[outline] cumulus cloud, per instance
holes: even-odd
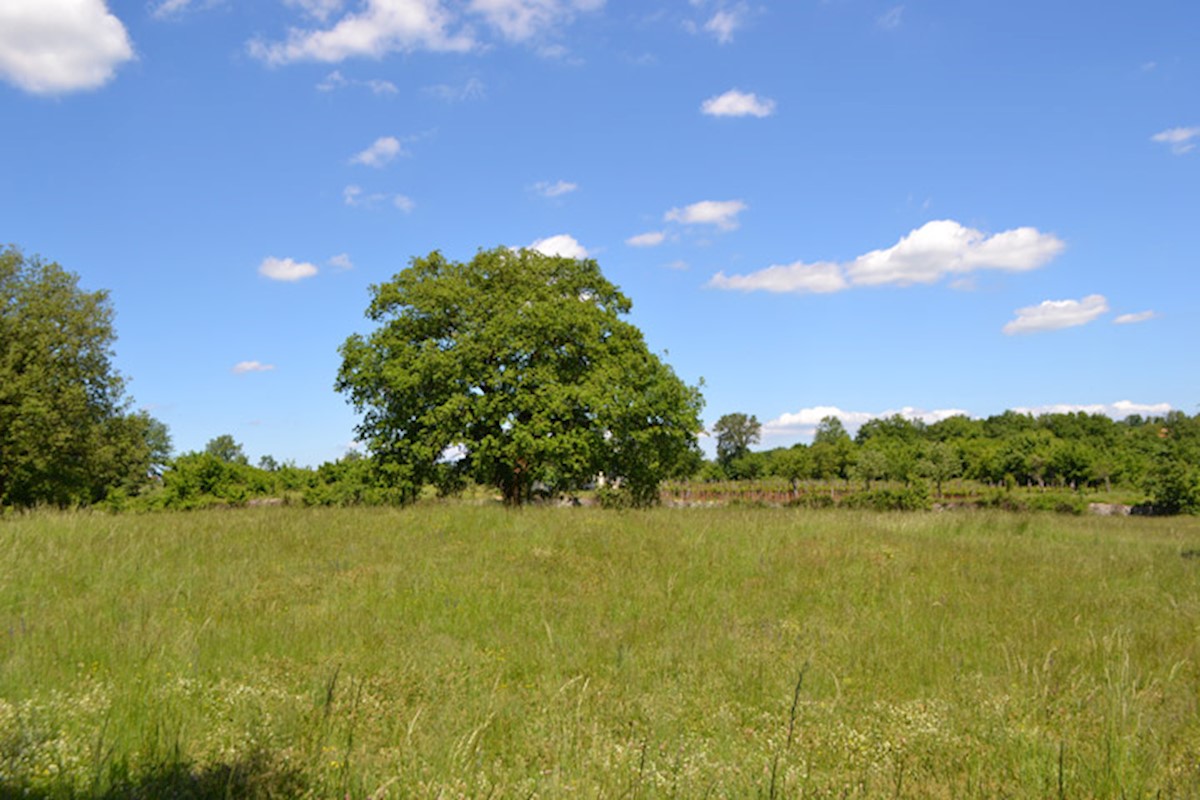
[[[399,156],[406,154],[399,140],[395,136],[379,137],[373,144],[350,159],[350,163],[379,168],[385,166]]]
[[[924,410],[908,407],[880,412],[847,411],[835,406],[815,406],[784,414],[763,424],[762,431],[765,436],[812,436],[821,420],[827,417],[834,417],[840,420],[851,434],[862,425],[874,419],[888,418],[898,414],[906,419],[919,420],[929,424],[954,416],[967,415],[966,411],[959,409],[950,409]]]
[[[745,93],[734,89],[708,99],[703,102],[701,108],[702,112],[707,115],[736,117],[751,116],[762,118],[772,115],[776,106],[775,101],[767,98],[759,98],[755,93]]]
[[[1116,317],[1112,322],[1123,325],[1140,323],[1154,319],[1158,316],[1156,312],[1152,310],[1148,310],[1140,312],[1123,314]]]
[[[1162,131],[1152,136],[1152,141],[1169,145],[1171,152],[1177,155],[1182,155],[1195,149],[1197,142],[1200,138],[1200,127],[1178,127]]]
[[[660,245],[665,241],[666,235],[664,231],[652,231],[630,237],[625,240],[626,244],[633,247],[652,247]]]
[[[575,183],[560,180],[553,183],[544,181],[536,183],[532,188],[536,193],[544,197],[551,198],[558,197],[578,190],[579,186]]]
[[[1079,300],[1047,300],[1037,305],[1016,309],[1016,318],[1005,325],[1002,331],[1008,335],[1035,333],[1085,325],[1110,310],[1107,301],[1102,295],[1094,294]]]
[[[337,269],[345,271],[353,269],[354,266],[351,257],[346,253],[342,253],[334,256],[329,259],[329,265]]]
[[[1122,419],[1134,414],[1146,417],[1164,416],[1172,410],[1170,403],[1140,404],[1125,400],[1113,403],[1103,404],[1052,404],[1033,407],[1019,407],[1012,410],[1022,413],[1036,416],[1044,414],[1065,414],[1074,413],[1101,414],[1114,419]]]
[[[30,93],[52,95],[97,88],[112,80],[117,67],[135,57],[127,31],[121,21],[109,11],[104,0],[7,0],[0,4],[0,78]]]
[[[265,372],[272,371],[276,369],[275,365],[262,363],[256,360],[238,362],[231,370],[234,374],[244,374],[258,372]]]
[[[290,258],[267,257],[260,265],[258,270],[261,275],[275,281],[294,282],[314,276],[318,273],[318,269],[315,265],[305,262],[298,262]]]
[[[527,247],[548,256],[560,256],[575,259],[588,258],[588,251],[576,239],[567,234],[559,234],[535,241]]]
[[[1023,227],[989,235],[951,220],[930,221],[911,232],[890,248],[872,251],[845,263],[797,261],[787,265],[775,265],[750,274],[727,276],[721,271],[709,283],[714,288],[783,293],[833,292],[853,286],[932,284],[949,276],[960,277],[980,270],[1027,271],[1040,267],[1062,252],[1066,244],[1056,237],[1031,227]]]
[[[439,0],[366,0],[359,11],[345,15],[330,27],[310,30],[293,28],[284,42],[270,42],[258,39],[249,42],[248,49],[252,55],[271,65],[281,65],[301,61],[338,62],[354,57],[380,58],[392,52],[410,52],[419,50],[461,52],[471,50],[477,44],[469,34],[451,31],[452,17]]]
[[[745,203],[739,200],[731,201],[703,201],[681,208],[673,208],[664,215],[664,220],[678,222],[684,224],[705,224],[714,225],[723,230],[732,230],[738,228],[737,216],[748,207]]]

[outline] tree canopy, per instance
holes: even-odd
[[[719,418],[712,428],[717,440],[716,452],[718,461],[726,466],[733,461],[748,454],[752,445],[760,441],[761,425],[756,416],[742,413],[728,413]]]
[[[624,319],[632,302],[603,276],[595,260],[549,256],[533,251],[498,248],[479,252],[468,262],[450,261],[437,251],[416,259],[389,282],[372,286],[367,317],[380,326],[367,336],[351,335],[340,348],[343,362],[335,385],[364,416],[357,433],[391,481],[414,492],[426,481],[449,486],[466,476],[498,488],[508,504],[525,502],[537,484],[556,492],[575,489],[604,474],[638,504],[656,501],[659,482],[694,460],[702,397],[647,348],[640,330]]]
[[[115,335],[107,292],[81,290],[77,277],[56,264],[25,257],[21,251],[11,247],[0,250],[0,504],[17,506],[85,504],[101,500],[112,491],[136,492],[153,469],[165,463],[171,447],[165,426],[144,413],[130,411],[124,381],[110,363]]]

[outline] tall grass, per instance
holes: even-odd
[[[738,508],[620,512],[430,504],[403,510],[255,509],[141,516],[33,515],[0,523],[0,797],[234,796],[401,797],[467,796],[1100,797],[1200,797],[1200,557],[1200,521],[1193,519],[1070,518],[979,513],[891,515]]]

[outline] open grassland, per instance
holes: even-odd
[[[404,510],[256,509],[139,516],[35,515],[0,522],[0,797],[254,796],[381,797],[1198,797],[1200,778],[1200,519],[1073,518],[979,513],[894,515],[737,508],[613,512],[430,504]]]

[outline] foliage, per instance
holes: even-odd
[[[203,451],[221,461],[232,464],[247,465],[249,461],[240,443],[236,441],[231,434],[222,434],[209,441]]]
[[[759,441],[761,436],[761,424],[755,416],[742,413],[729,413],[720,417],[713,427],[712,432],[717,439],[716,450],[718,462],[725,466],[748,454],[751,446]]]
[[[536,484],[557,492],[579,489],[602,472],[640,505],[656,501],[658,482],[693,464],[702,400],[698,390],[685,385],[666,364],[648,350],[638,329],[623,319],[632,303],[602,275],[596,262],[500,248],[479,252],[469,263],[453,262],[436,252],[416,259],[389,282],[372,287],[367,317],[380,326],[368,336],[352,335],[341,347],[342,364],[336,385],[364,417],[357,431],[396,489],[411,500],[423,485],[455,472],[497,487],[509,505],[529,500]]]
[[[78,277],[54,263],[27,257],[13,247],[0,249],[0,506],[79,505],[98,502],[111,493],[134,496],[148,486],[151,475],[165,462],[171,446],[165,426],[145,413],[131,411],[124,380],[112,365],[113,313],[105,291],[88,292],[78,287]]]

